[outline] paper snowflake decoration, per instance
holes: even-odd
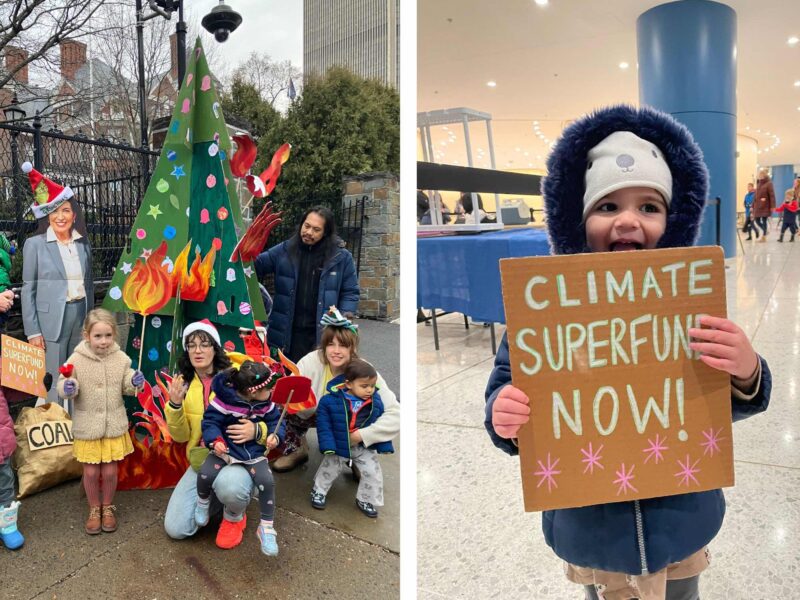
[[[604,470],[604,466],[599,462],[602,457],[600,454],[605,446],[601,444],[597,450],[593,450],[591,441],[587,449],[581,449],[581,452],[584,456],[582,462],[587,464],[583,471],[584,474],[588,469],[592,475],[595,466]]]
[[[636,477],[632,474],[636,465],[631,465],[630,470],[626,472],[624,463],[622,462],[620,470],[615,472],[617,478],[613,483],[618,485],[617,496],[624,492],[626,495],[629,489],[638,494],[638,490],[629,482]]]
[[[547,480],[548,492],[551,492],[552,487],[557,487],[557,484],[554,478],[554,475],[560,474],[561,470],[555,470],[560,460],[557,458],[551,462],[550,452],[547,455],[547,463],[545,467],[541,460],[537,460],[540,470],[533,474],[541,477],[537,486],[538,489]]]
[[[703,431],[702,433],[706,440],[700,444],[704,449],[703,455],[708,454],[713,457],[715,451],[720,452],[719,441],[725,438],[719,437],[719,435],[723,429],[721,428],[715,433],[712,427],[707,431]]]
[[[669,448],[664,444],[666,441],[666,436],[661,440],[659,434],[656,434],[655,439],[656,440],[648,439],[649,446],[642,451],[647,454],[647,456],[644,462],[647,463],[650,459],[655,457],[654,463],[657,464],[663,459],[663,452]]]
[[[686,484],[688,486],[690,480],[699,486],[699,482],[693,475],[701,470],[696,467],[700,460],[698,458],[690,467],[690,458],[687,453],[685,464],[679,460],[677,461],[682,470],[674,474],[676,477],[680,477],[679,486]]]

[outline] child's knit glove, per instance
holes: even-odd
[[[145,382],[145,378],[144,374],[140,371],[136,370],[133,375],[131,381],[132,385],[136,388],[141,388]]]
[[[510,384],[501,388],[492,406],[492,425],[498,436],[508,439],[516,438],[519,428],[530,419],[529,397],[522,391]]]
[[[63,386],[63,390],[66,397],[70,397],[74,396],[77,392],[78,386],[76,379],[69,378],[64,381]]]

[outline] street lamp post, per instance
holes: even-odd
[[[18,139],[19,131],[16,129],[10,129],[11,143],[12,175],[11,180],[11,191],[15,201],[16,229],[20,233],[22,226],[22,203],[21,195],[18,194],[17,177],[19,169],[18,146]],[[11,105],[4,110],[6,121],[15,123],[24,120],[28,114],[19,104],[16,92],[14,92]]]

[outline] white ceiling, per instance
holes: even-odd
[[[533,120],[539,120],[542,135],[552,142],[566,123],[596,107],[622,102],[638,103],[636,21],[639,15],[664,1],[638,0],[552,0],[543,9],[530,0],[418,0],[418,112],[464,106],[491,114],[497,169],[543,168],[549,146],[533,133]],[[761,165],[800,164],[800,85],[800,44],[790,46],[786,41],[792,36],[800,36],[800,0],[727,0],[738,16],[738,104],[737,133],[755,138],[762,150],[773,144],[778,135],[781,144],[758,157]],[[465,164],[463,128],[451,125],[449,132],[434,127],[433,138],[440,162]],[[470,133],[476,166],[489,166],[485,127],[473,123]],[[626,71],[618,67],[623,60],[631,65]],[[485,85],[490,79],[498,84],[493,89]]]

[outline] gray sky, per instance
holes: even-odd
[[[251,52],[268,53],[273,60],[283,60],[288,59],[302,70],[302,56],[303,0],[225,0],[226,4],[242,16],[243,22],[224,44],[218,44],[210,34],[206,34],[203,39],[203,45],[217,44],[217,53],[228,66],[232,69],[239,65]],[[200,20],[215,6],[219,4],[219,0],[184,0],[187,22],[195,21],[199,24]],[[191,46],[194,42],[187,39],[187,45]]]

